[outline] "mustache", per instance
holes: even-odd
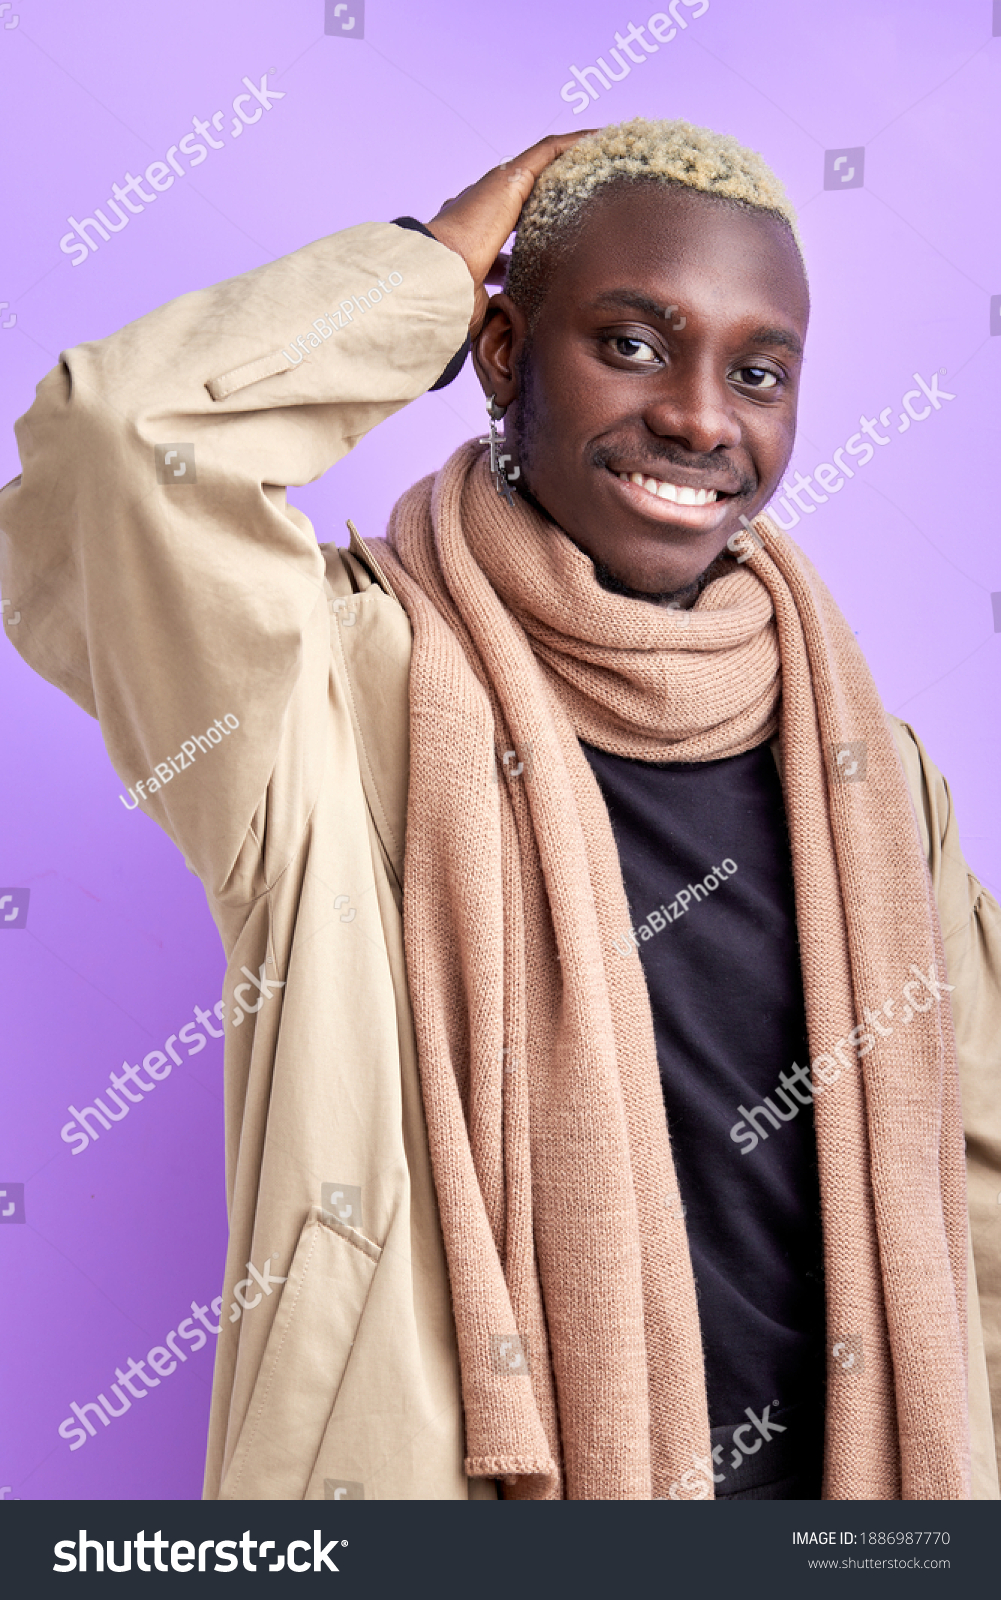
[[[614,459],[627,455],[630,461],[637,461],[637,465],[631,470],[641,470],[646,465],[654,474],[656,468],[666,466],[676,466],[684,472],[691,472],[718,475],[722,464],[719,459],[709,455],[683,455],[676,451],[665,449],[653,452],[647,448],[640,452],[628,447],[620,448],[603,445],[594,450],[591,457],[591,465],[609,470]],[[752,494],[757,487],[757,481],[752,477],[745,475],[737,479],[738,486],[725,492],[735,495]]]

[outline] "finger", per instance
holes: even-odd
[[[531,193],[538,175],[561,154],[587,135],[599,130],[583,129],[566,134],[549,135],[521,154],[503,162],[486,173],[483,177],[460,190],[457,196],[444,200],[432,221],[436,220],[448,212],[454,206],[468,197],[474,202],[494,189],[498,179],[507,188],[512,191],[519,211]]]
[[[510,160],[500,164],[499,171],[521,168],[531,172],[534,180],[555,159],[582,139],[599,131],[593,128],[577,130],[573,132],[549,135]]]
[[[474,339],[479,332],[484,322],[489,302],[489,297],[484,287],[481,285],[476,288],[474,299],[474,308],[469,327],[469,336]]]
[[[519,211],[528,199],[540,174],[562,154],[588,135],[598,130],[583,129],[570,134],[550,135],[517,156],[495,168],[487,177],[500,177],[517,197]]]
[[[505,279],[511,254],[502,252],[495,259],[493,263],[486,273],[484,279],[484,283],[497,284],[503,284]]]

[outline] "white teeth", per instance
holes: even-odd
[[[639,472],[626,473],[622,472],[618,474],[623,482],[631,482],[657,497],[679,504],[700,506],[717,502],[717,491],[701,489],[696,490],[686,486],[679,486],[651,477],[645,477]]]

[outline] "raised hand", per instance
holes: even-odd
[[[573,133],[549,135],[518,156],[488,171],[483,177],[443,204],[438,214],[426,225],[438,240],[463,257],[475,284],[474,310],[469,331],[474,337],[482,324],[489,297],[484,284],[502,282],[507,258],[500,255],[501,248],[517,224],[518,218],[539,174],[557,157],[594,129],[582,129]]]

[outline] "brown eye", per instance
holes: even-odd
[[[771,370],[759,367],[746,367],[738,370],[736,376],[745,386],[760,390],[770,389],[777,386],[778,378]]]
[[[612,343],[617,353],[640,364],[649,364],[657,362],[659,358],[655,350],[646,342],[630,336],[618,336],[613,339]]]

